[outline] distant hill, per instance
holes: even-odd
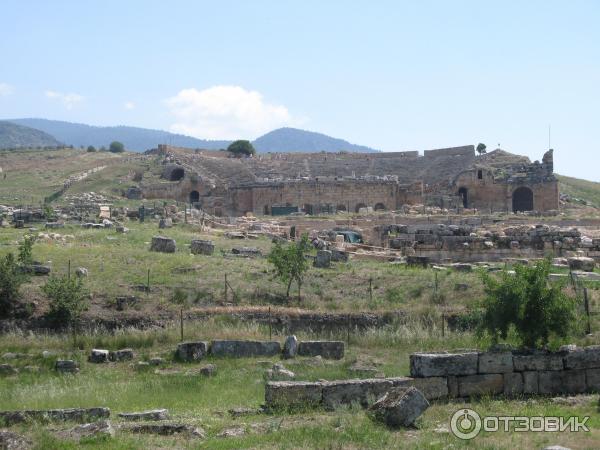
[[[352,144],[344,140],[331,137],[324,134],[292,128],[281,128],[270,132],[256,139],[253,143],[256,150],[260,152],[319,152],[323,151],[330,152],[344,151],[353,152],[377,152],[377,150],[364,146]]]
[[[117,126],[101,127],[69,122],[31,118],[24,119],[9,119],[10,122],[34,128],[48,133],[67,144],[75,147],[92,145],[96,147],[107,146],[113,141],[121,141],[128,150],[140,152],[157,147],[158,144],[167,144],[184,147],[210,149],[220,149],[228,146],[230,141],[214,141],[198,139],[191,137],[159,130],[125,126]]]
[[[566,194],[573,198],[580,201],[584,201],[589,205],[600,208],[600,183],[566,176],[556,174],[559,182],[559,189],[561,194]]]
[[[122,126],[99,127],[76,123],[43,119],[26,118],[24,119],[10,119],[9,122],[37,129],[50,134],[68,145],[72,145],[76,147],[92,145],[96,147],[107,146],[114,140],[122,142],[128,150],[141,152],[152,148],[156,148],[158,144],[168,144],[181,147],[211,149],[220,149],[225,148],[232,142],[223,140],[205,140],[159,130]],[[309,152],[332,151],[368,152],[377,151],[368,147],[352,144],[344,140],[330,137],[323,134],[292,128],[281,128],[270,132],[255,140],[253,144],[258,152]]]
[[[0,149],[15,148],[51,147],[64,145],[51,135],[38,129],[28,127],[5,121],[0,121]]]

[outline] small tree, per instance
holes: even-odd
[[[227,151],[236,157],[249,156],[254,155],[256,152],[254,148],[251,143],[247,140],[237,140],[228,145]]]
[[[57,277],[53,275],[41,289],[48,298],[50,302],[47,317],[57,324],[63,325],[74,328],[81,315],[87,307],[87,302],[86,298],[88,293],[80,278],[72,278],[67,276]]]
[[[125,151],[124,144],[118,141],[114,141],[110,143],[109,147],[109,151],[113,153],[121,153]]]
[[[299,241],[283,246],[277,241],[268,256],[268,261],[275,266],[276,275],[283,283],[287,284],[286,297],[289,298],[292,282],[296,281],[298,286],[298,295],[300,298],[301,287],[305,274],[309,267],[308,261],[304,255],[310,248],[309,240],[305,233]]]
[[[531,348],[542,347],[548,343],[551,336],[563,338],[567,337],[576,320],[576,300],[569,297],[562,291],[562,285],[555,283],[550,285],[548,278],[551,266],[550,260],[546,259],[537,263],[533,266],[516,265],[514,276],[506,271],[498,279],[486,273],[482,273],[482,277],[486,296],[481,330],[490,334],[495,343],[499,338],[506,339],[510,329],[513,327],[522,345]]]
[[[31,235],[25,235],[22,242],[19,245],[19,249],[18,260],[19,264],[26,266],[33,262],[32,253],[33,246],[36,240],[35,236]]]
[[[485,154],[486,152],[486,148],[487,148],[485,144],[481,143],[479,143],[476,148],[477,153],[480,155]]]
[[[15,259],[13,253],[7,253],[0,261],[0,318],[7,318],[12,316],[21,297],[20,290],[21,285],[28,279]]]
[[[93,145],[89,145],[87,148],[87,152],[94,152],[98,151],[96,149]]]

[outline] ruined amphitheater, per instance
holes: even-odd
[[[528,211],[551,214],[559,208],[558,182],[553,172],[553,150],[546,151],[541,161],[531,162],[527,157],[515,155],[499,149],[477,157],[473,145],[424,151],[422,155],[417,151],[377,153],[268,153],[249,158],[232,158],[228,152],[186,149],[162,145],[155,151],[162,159],[163,168],[161,182],[137,185],[130,188],[127,193],[130,198],[159,199],[167,198],[190,203],[215,216],[280,215],[293,213],[320,214],[324,213],[398,210],[407,205],[435,206],[450,210],[476,209],[482,212],[524,212]]]

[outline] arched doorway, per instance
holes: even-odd
[[[169,180],[172,181],[178,181],[184,178],[185,174],[184,168],[178,167],[172,170],[169,176]]]
[[[468,192],[467,188],[463,187],[461,187],[460,189],[459,187],[458,193],[459,197],[461,197],[463,207],[466,208],[468,208]]]
[[[377,203],[376,205],[375,203],[374,210],[377,211],[385,211],[386,209],[385,205],[382,203]]]
[[[344,211],[345,213],[346,209],[346,206],[343,204],[339,204],[336,206],[336,210],[339,211]]]
[[[531,211],[534,209],[533,194],[532,190],[527,187],[518,187],[513,193],[512,201],[513,205],[513,212]]]
[[[199,202],[200,198],[199,192],[195,190],[192,190],[189,195],[189,200],[191,204]]]
[[[309,215],[313,215],[314,211],[313,206],[312,204],[304,204],[303,207],[304,212]]]

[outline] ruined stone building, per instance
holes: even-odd
[[[476,157],[474,147],[468,146],[424,151],[422,156],[418,152],[360,153],[275,153],[263,154],[250,158],[233,158],[226,152],[183,149],[160,145],[157,153],[163,157],[162,183],[141,184],[132,188],[129,195],[149,199],[173,199],[191,203],[215,215],[242,215],[250,212],[256,215],[285,214],[296,211],[314,214],[342,211],[360,212],[362,207],[376,210],[398,210],[404,205],[425,204],[451,209],[472,208],[488,211],[542,211],[557,210],[559,201],[557,181],[553,173],[553,150],[547,151],[541,162],[531,163],[528,158],[511,154],[500,149]]]

